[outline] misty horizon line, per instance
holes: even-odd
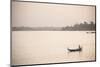
[[[84,21],[85,22],[78,23],[71,25],[59,26],[53,26],[55,25],[51,26],[29,26],[25,25],[19,26],[11,26],[14,27],[67,27],[65,26],[73,27],[74,25],[85,24],[83,23],[89,24],[94,23],[92,24],[97,24],[95,22],[91,21],[90,22]]]
[[[87,22],[83,22],[85,23],[76,24],[72,26],[67,26],[69,25],[62,27],[45,27],[47,26],[43,27],[28,27],[24,26],[16,27],[12,27],[12,30],[15,31],[34,31],[39,30],[43,31],[44,30],[45,31],[46,30],[50,31],[48,30],[55,31],[95,31],[96,29],[96,24],[93,22],[92,22],[88,24]]]

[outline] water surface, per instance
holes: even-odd
[[[88,61],[95,60],[95,33],[85,33],[88,31],[13,31],[12,34],[12,64],[15,65],[31,64],[35,64],[50,63],[69,62],[80,61]],[[82,48],[82,51],[80,52],[70,52],[66,49],[69,48],[78,48],[79,44]]]

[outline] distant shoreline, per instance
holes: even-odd
[[[73,28],[68,28],[64,29],[63,27],[12,27],[12,31],[95,31],[95,29],[91,29],[89,28],[90,29],[82,28],[77,29]]]
[[[96,24],[95,23],[91,21],[90,23],[87,23],[85,20],[84,23],[76,24],[72,25],[74,26],[70,26],[66,25],[65,27],[51,27],[53,26],[49,27],[28,27],[24,26],[16,27],[12,27],[12,31],[95,31],[96,29]]]

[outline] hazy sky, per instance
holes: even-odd
[[[73,25],[77,23],[81,23],[85,21],[89,22],[91,21],[95,22],[95,7],[91,6],[82,6],[66,5],[50,4],[39,3],[35,3],[21,2],[13,2],[12,5],[12,26],[21,26],[36,27],[49,27],[47,26],[52,27],[61,27],[69,25]]]

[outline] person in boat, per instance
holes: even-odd
[[[82,49],[80,45],[79,46],[79,47],[75,49],[72,49],[68,48],[68,51],[73,52],[80,51],[78,52],[82,51]]]

